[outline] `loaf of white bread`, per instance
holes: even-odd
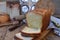
[[[21,30],[22,35],[25,36],[40,36],[40,32],[41,33],[45,30],[46,30],[48,26],[50,21],[51,11],[50,10],[42,9],[36,9],[32,11],[31,11],[26,14],[27,26],[24,26],[26,27],[22,29],[24,30]]]

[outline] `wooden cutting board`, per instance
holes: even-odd
[[[52,29],[48,29],[50,30],[44,30],[46,31],[42,32],[40,36],[34,38],[33,40],[43,40],[45,36],[46,37]]]

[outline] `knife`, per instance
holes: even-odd
[[[11,28],[9,28],[9,31],[13,31],[19,27],[20,27],[26,23],[22,21],[25,19],[25,15],[21,15],[19,16],[14,18],[14,20],[16,20],[20,23],[16,25],[15,25]]]

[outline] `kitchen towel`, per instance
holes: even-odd
[[[60,35],[60,28],[58,28],[55,26],[54,25],[52,22],[50,22],[50,24],[47,29],[49,29],[53,28],[54,29],[54,33],[58,35],[59,37]],[[58,23],[59,23],[60,26],[60,19],[53,16],[51,16],[51,21],[55,21],[53,22]]]

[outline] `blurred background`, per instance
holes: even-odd
[[[29,6],[28,8],[27,4],[28,5],[27,1],[28,3],[28,0],[25,0],[25,3],[24,0],[0,0],[0,2],[9,1],[19,1],[22,9],[23,14],[25,12],[27,12],[28,9],[31,9],[31,7]],[[55,11],[55,15],[60,15],[60,0],[52,0],[55,5],[56,10]],[[35,0],[32,0],[35,2],[31,2],[34,4],[31,5],[32,7],[32,11],[34,9],[34,5],[36,3]],[[36,0],[37,1],[39,0]],[[24,7],[25,7],[25,8],[24,9]],[[26,11],[24,11],[24,10],[25,10]]]

